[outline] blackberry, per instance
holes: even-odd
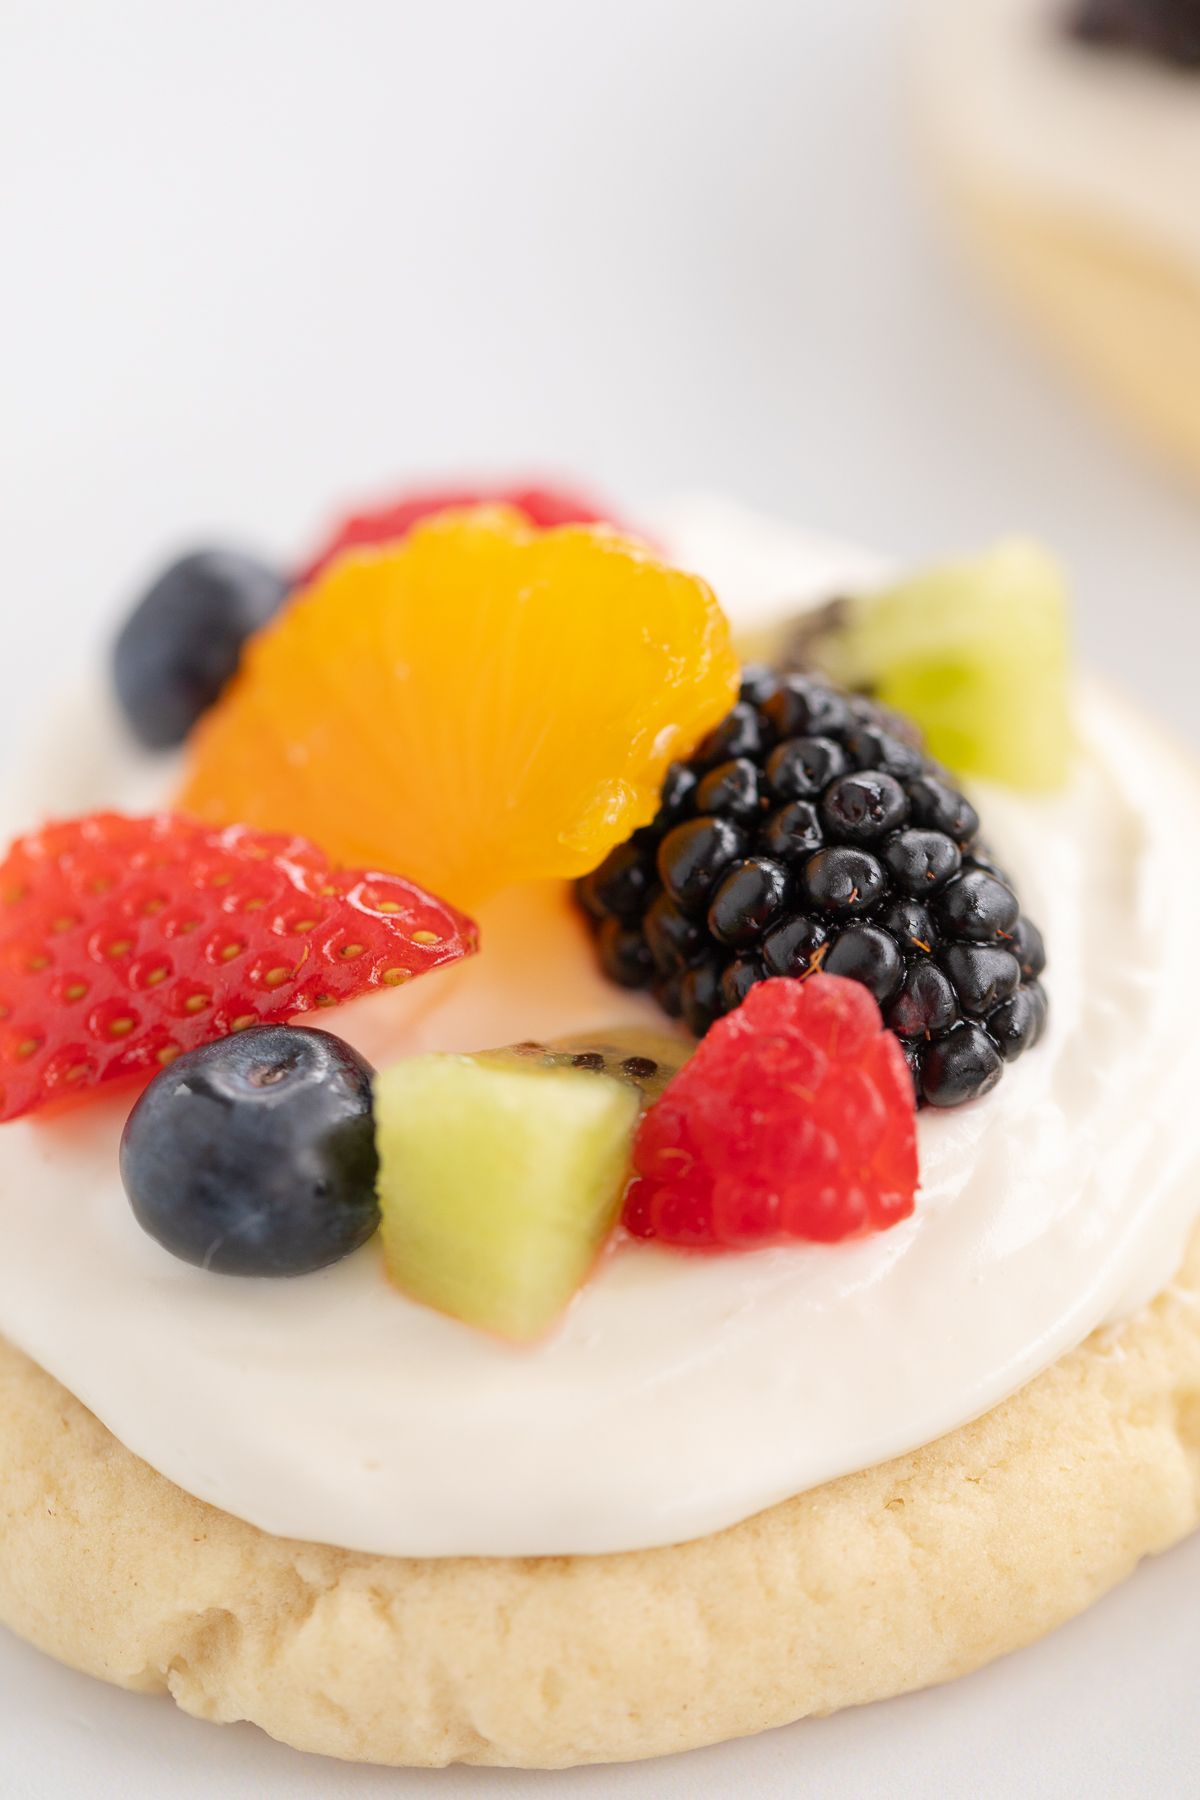
[[[1069,22],[1074,35],[1083,41],[1104,47],[1127,48],[1157,56],[1182,67],[1200,67],[1200,0],[1078,0]]]
[[[1046,1024],[1045,948],[1036,926],[1022,916],[1017,895],[980,840],[977,812],[947,774],[922,751],[912,725],[865,697],[846,694],[819,678],[755,668],[745,670],[739,702],[688,761],[674,764],[665,779],[658,817],[579,883],[579,901],[596,935],[602,966],[621,985],[650,988],[665,1010],[701,1037],[718,1018],[739,1005],[757,982],[774,977],[802,978],[819,969],[856,980],[871,991],[903,1046],[922,1104],[952,1107],[989,1092],[1008,1064],[1037,1042]]]

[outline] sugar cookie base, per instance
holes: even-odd
[[[278,1539],[186,1495],[130,1453],[52,1377],[0,1340],[0,1619],[61,1661],[127,1688],[170,1693],[185,1711],[213,1721],[250,1720],[289,1745],[338,1757],[398,1765],[466,1763],[548,1767],[645,1757],[691,1748],[948,1680],[1036,1639],[1082,1610],[1130,1573],[1142,1557],[1169,1547],[1200,1523],[1200,1231],[1173,1287],[1122,1327],[1100,1332],[991,1414],[920,1451],[800,1496],[720,1534],[674,1548],[594,1558],[401,1561]]]

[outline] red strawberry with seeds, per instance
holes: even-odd
[[[596,508],[593,502],[565,488],[496,487],[416,491],[352,515],[341,521],[297,579],[297,585],[306,585],[335,557],[347,550],[392,542],[404,537],[417,522],[439,511],[483,505],[506,505],[524,514],[533,526],[544,529],[570,524],[613,522],[612,515]]]
[[[912,1213],[918,1180],[915,1093],[899,1041],[885,1029],[876,1001],[859,982],[818,974],[804,981],[773,979],[754,986],[739,1008],[717,1023],[641,1122],[634,1150],[636,1177],[625,1201],[624,1223],[634,1235],[681,1247],[746,1248],[797,1240],[831,1241],[886,1228]]]
[[[255,1023],[278,1021],[403,981],[469,954],[477,947],[477,927],[464,915],[411,882],[395,875],[336,869],[310,841],[236,827],[216,829],[171,813],[139,818],[103,813],[59,824],[16,841],[0,868],[0,1121],[12,1119],[63,1096],[164,1066],[181,1052]]]

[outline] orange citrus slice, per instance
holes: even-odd
[[[606,527],[568,527],[542,532],[508,509],[480,509],[439,515],[398,544],[341,558],[249,644],[238,676],[194,736],[180,807],[205,819],[306,834],[340,862],[395,870],[465,904],[522,879],[578,876],[654,815],[664,771],[724,716],[735,697],[738,671],[725,616],[704,582],[665,566],[647,547]]]

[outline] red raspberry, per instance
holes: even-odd
[[[889,1227],[912,1212],[918,1179],[914,1087],[898,1040],[884,1029],[878,1005],[865,987],[848,979],[816,974],[807,980],[771,979],[752,988],[740,1007],[713,1026],[701,1045],[642,1120],[634,1148],[636,1178],[627,1197],[623,1222],[633,1234],[680,1247],[748,1248],[794,1240],[832,1241]]]
[[[169,813],[141,819],[103,813],[53,826],[15,842],[0,868],[0,1122],[117,1078],[156,1071],[184,1051],[255,1023],[278,1021],[400,982],[473,952],[478,941],[475,924],[447,904],[398,876],[337,869],[307,840],[231,827],[217,830]]]
[[[441,510],[488,504],[506,504],[525,514],[531,523],[543,530],[568,524],[612,522],[612,515],[596,508],[593,503],[576,493],[558,488],[496,486],[492,487],[416,491],[350,516],[341,521],[297,579],[298,586],[311,581],[332,558],[351,548],[369,546],[401,539],[418,521]]]

